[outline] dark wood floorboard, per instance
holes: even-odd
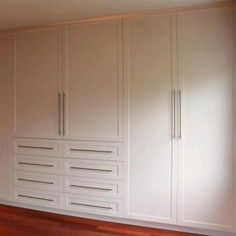
[[[184,233],[141,227],[128,225],[112,223],[101,221],[92,220],[81,218],[50,213],[43,212],[19,208],[2,205],[0,205],[0,236],[193,236],[193,234]]]

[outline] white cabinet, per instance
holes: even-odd
[[[120,21],[118,22],[108,22],[88,24],[83,24],[66,28],[64,34],[64,39],[65,59],[64,63],[65,73],[64,90],[66,107],[65,116],[65,138],[88,140],[113,140],[118,141],[123,139],[123,84],[122,61],[122,25]]]
[[[229,230],[233,225],[233,207],[235,199],[233,196],[233,190],[235,186],[233,180],[235,156],[234,148],[235,122],[235,115],[234,111],[235,103],[235,79],[232,75],[233,65],[232,15],[230,11],[217,10],[215,11],[203,11],[192,13],[184,13],[178,15],[179,55],[179,86],[182,91],[182,133],[180,143],[181,148],[180,155],[179,184],[179,224],[189,226],[213,229]]]
[[[60,63],[59,30],[45,30],[29,32],[17,33],[12,36],[12,102],[11,106],[12,112],[12,136],[17,137],[44,138],[59,138],[59,122],[58,92],[60,91]]]
[[[103,21],[68,25],[58,28],[12,33],[12,62],[10,103],[12,136],[12,157],[11,164],[12,180],[11,193],[14,200],[18,202],[46,207],[51,207],[78,212],[123,217],[130,219],[226,231],[231,231],[235,223],[235,164],[235,130],[236,92],[233,43],[232,11],[224,9],[204,10],[138,17],[121,20]],[[7,73],[8,41],[6,37],[0,37],[0,97],[0,148],[0,197],[7,195],[8,187],[7,150],[7,104],[4,100],[7,95]]]
[[[9,41],[9,37],[5,36],[0,36],[0,198],[4,198],[7,197],[8,191],[8,150],[7,152],[8,146],[8,117],[7,96],[7,80],[9,72]]]
[[[123,141],[123,85],[122,52],[122,23],[119,21],[91,24],[83,24],[76,26],[65,27],[62,34],[62,30],[56,29],[41,30],[17,33],[13,34],[12,39],[12,99],[11,103],[12,111],[12,137],[37,138],[62,138],[82,140]]]
[[[172,43],[172,28],[174,24],[174,18],[168,15],[162,16],[148,17],[130,20],[126,22],[125,33],[125,38],[127,74],[127,96],[128,108],[127,110],[128,118],[126,126],[128,128],[126,133],[128,148],[128,215],[132,218],[157,222],[174,223],[176,219],[176,189],[175,185],[176,173],[176,164],[174,156],[174,143],[172,139],[174,125],[172,123],[172,89],[176,82],[172,72],[174,65],[172,65],[172,53],[174,49]]]

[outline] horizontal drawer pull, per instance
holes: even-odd
[[[23,165],[39,166],[42,167],[54,167],[54,165],[44,164],[31,163],[25,162],[18,162],[18,164]]]
[[[55,183],[51,182],[44,181],[32,180],[22,178],[18,178],[18,181],[23,181],[28,182],[39,183],[52,185]]]
[[[95,208],[106,210],[112,210],[112,208],[110,207],[97,206],[95,205],[84,204],[72,202],[69,204],[74,205],[81,206]]]
[[[70,151],[79,151],[88,152],[103,153],[113,153],[113,151],[107,150],[96,150],[82,149],[71,148]]]
[[[43,198],[39,197],[35,197],[26,195],[23,195],[19,194],[18,197],[28,198],[37,200],[41,200],[51,202],[55,201],[52,199]]]
[[[112,170],[107,170],[94,168],[90,168],[76,167],[70,167],[70,169],[85,170],[93,171],[108,172],[112,172]]]
[[[82,188],[87,189],[99,190],[106,191],[112,191],[112,189],[106,188],[92,187],[86,186],[74,185],[70,185],[70,187]]]
[[[55,148],[51,147],[47,147],[35,146],[19,145],[16,147],[22,148],[37,149],[54,150],[53,149]]]

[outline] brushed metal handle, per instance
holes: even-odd
[[[86,204],[79,203],[73,202],[69,203],[72,205],[74,205],[81,206],[95,208],[106,210],[112,210],[112,207],[106,207],[94,205]]]
[[[17,196],[19,197],[33,199],[37,200],[41,200],[51,202],[55,201],[52,199],[50,199],[38,197],[31,196],[19,194]]]
[[[112,189],[106,188],[92,187],[88,186],[74,185],[70,185],[70,187],[80,188],[87,189],[97,190],[106,191],[110,191],[108,192],[112,191]]]
[[[60,137],[61,134],[61,93],[58,93],[58,133]]]
[[[181,139],[182,137],[182,90],[178,90],[178,138]]]
[[[23,165],[37,166],[44,167],[54,167],[54,165],[40,164],[35,163],[23,162],[18,162],[18,164]]]
[[[33,180],[22,178],[18,178],[18,181],[32,182],[35,183],[40,183],[45,184],[52,185],[55,183],[51,182],[43,181]]]
[[[90,168],[76,167],[70,167],[70,169],[85,170],[92,171],[107,172],[112,172],[112,170],[107,170],[94,168]]]
[[[65,96],[66,96],[64,92],[63,94],[63,104],[62,105],[63,109],[63,113],[62,117],[63,121],[62,120],[63,124],[63,136],[65,136]]]
[[[52,150],[55,149],[51,147],[47,147],[35,146],[21,145],[20,145],[16,146],[19,148],[37,149],[43,149],[48,150]]]
[[[71,148],[70,151],[79,151],[88,152],[103,153],[113,153],[113,151],[107,150],[95,150],[83,149],[75,148]]]
[[[177,92],[175,88],[172,92],[172,139],[176,139],[176,92]]]

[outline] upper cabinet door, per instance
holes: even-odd
[[[83,24],[72,27],[66,28],[64,32],[64,43],[65,49],[64,56],[65,76],[64,93],[64,111],[65,115],[64,126],[64,136],[67,138],[85,140],[121,141],[123,137],[123,84],[122,61],[122,26],[121,22],[101,22],[103,23]]]
[[[60,76],[59,65],[60,61],[59,32],[53,29],[54,30],[47,30],[30,32],[18,33],[12,36],[12,88],[13,94],[12,98],[13,118],[13,136],[18,137],[47,138],[55,138],[59,137],[59,98],[58,93],[60,89]]]
[[[175,182],[176,178],[176,159],[174,156],[174,143],[172,139],[172,127],[172,120],[173,116],[172,109],[172,89],[175,83],[174,71],[176,71],[174,65],[174,54],[175,48],[172,44],[174,34],[174,21],[170,15],[162,16],[146,17],[127,21],[125,24],[125,55],[127,68],[126,72],[127,78],[126,88],[128,109],[126,113],[128,115],[126,125],[127,129],[128,155],[129,162],[128,169],[128,214],[131,218],[154,222],[175,223],[176,219],[176,186]]]
[[[8,146],[8,110],[7,87],[7,81],[9,73],[9,52],[10,42],[9,37],[5,36],[0,36],[0,198],[7,198],[8,192],[8,178],[9,174],[8,167],[8,152],[7,154]]]
[[[179,54],[179,69],[180,87],[182,90],[182,154],[180,160],[180,175],[179,184],[180,188],[179,199],[179,224],[190,226],[213,229],[230,230],[233,224],[233,206],[235,199],[233,196],[233,178],[235,154],[234,148],[235,118],[234,108],[236,99],[235,94],[235,79],[232,74],[233,68],[233,54],[232,15],[230,11],[226,10],[212,10],[210,11],[202,11],[191,13],[183,13],[178,16]]]

